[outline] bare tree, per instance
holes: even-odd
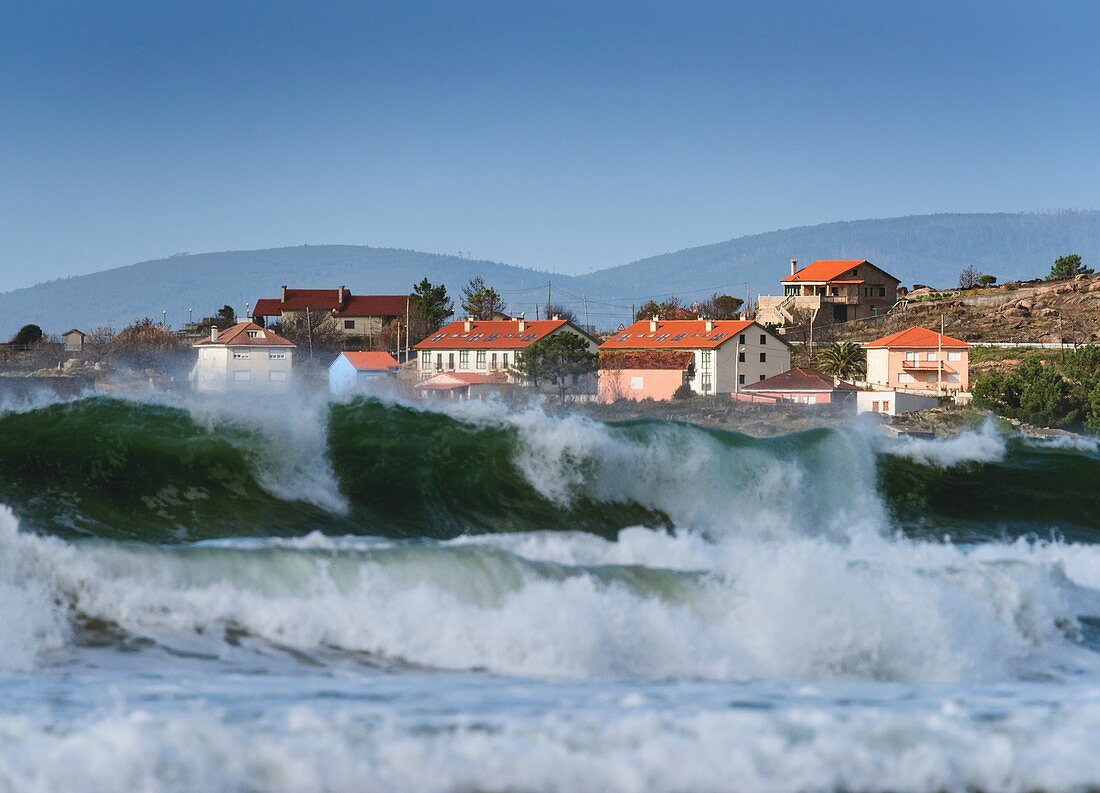
[[[960,289],[972,289],[979,286],[980,280],[983,275],[979,269],[972,265],[969,265],[960,272],[958,284]]]
[[[305,355],[311,357],[314,353],[322,351],[329,353],[343,348],[346,337],[331,312],[322,310],[284,313],[281,322],[272,326],[272,330],[297,345]]]

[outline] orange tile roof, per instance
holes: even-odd
[[[753,325],[763,331],[763,327],[752,321],[734,320],[714,320],[710,331],[706,330],[706,320],[656,320],[656,329],[652,330],[652,320],[640,320],[624,330],[614,334],[600,346],[600,351],[638,349],[714,349],[736,337]]]
[[[601,350],[599,357],[599,369],[634,370],[687,370],[693,361],[694,357],[692,350]]]
[[[835,383],[833,377],[805,367],[795,367],[788,371],[764,380],[741,386],[741,391],[788,392],[815,392],[841,390],[846,391],[857,391],[855,385],[842,381]]]
[[[780,283],[803,282],[828,282],[835,281],[861,265],[870,265],[871,263],[865,260],[818,260],[799,270],[795,274],[782,279]]]
[[[864,345],[865,348],[939,348],[937,347],[967,349],[970,345],[965,341],[945,335],[942,336],[936,332],[919,326],[914,326],[902,331],[877,339]]]
[[[438,349],[442,350],[459,349],[521,349],[570,324],[565,320],[547,320],[525,321],[524,331],[519,330],[519,320],[496,320],[472,321],[470,330],[466,331],[464,321],[452,322],[415,345],[414,349]]]
[[[399,368],[400,363],[388,353],[384,352],[342,352],[341,355],[349,361],[357,371],[382,371]]]
[[[192,346],[220,345],[233,346],[261,346],[268,347],[272,346],[297,347],[294,343],[252,322],[244,321],[236,324],[224,330],[220,331],[216,341],[208,337],[196,342]],[[258,332],[258,335],[250,335],[250,332]]]

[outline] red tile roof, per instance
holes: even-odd
[[[599,355],[599,369],[636,370],[687,370],[694,359],[693,351],[686,350],[602,350]]]
[[[216,341],[208,337],[196,342],[193,346],[219,345],[234,346],[268,346],[297,347],[294,343],[254,323],[245,321],[236,324],[224,330],[220,331]]]
[[[341,356],[347,359],[357,371],[382,371],[399,368],[399,362],[389,354],[385,352],[342,352]]]
[[[452,322],[415,345],[415,349],[438,349],[442,350],[455,349],[521,349],[568,325],[567,320],[547,320],[525,321],[524,331],[519,330],[520,320],[487,320],[471,322],[471,330],[466,331],[464,321]]]
[[[839,390],[844,391],[854,391],[859,390],[853,385],[843,381],[835,384],[833,377],[805,367],[795,367],[788,371],[764,380],[753,383],[740,387],[744,391],[783,392],[819,392]]]
[[[804,282],[835,282],[843,276],[849,275],[851,271],[863,265],[874,266],[889,277],[894,278],[866,260],[818,260],[799,270],[795,274],[782,279],[781,283]],[[850,275],[853,279],[858,276]]]
[[[934,349],[939,347],[948,348],[968,349],[970,345],[965,341],[945,335],[942,336],[936,332],[919,326],[913,326],[903,331],[880,338],[864,345],[865,348],[909,348]]]
[[[753,326],[762,331],[766,329],[752,321],[732,320],[715,320],[708,332],[705,320],[656,320],[655,330],[651,320],[640,320],[624,330],[615,333],[600,346],[601,351],[636,349],[714,349],[729,341]]]
[[[333,311],[339,316],[349,317],[372,316],[400,316],[405,314],[408,299],[408,295],[352,295],[349,290],[344,289],[344,305],[340,306],[338,289],[291,289],[287,288],[285,302],[280,298],[262,298],[257,300],[252,312],[253,317],[269,317],[280,316],[284,310],[295,311],[304,311],[307,307],[313,310]]]

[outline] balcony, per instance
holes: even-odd
[[[942,364],[942,371],[946,373],[957,373],[957,370],[944,361],[934,360],[918,360],[904,359],[902,362],[903,369],[921,371],[939,371]]]

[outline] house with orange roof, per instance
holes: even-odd
[[[969,344],[962,340],[915,325],[903,331],[885,336],[864,345],[867,357],[867,382],[875,386],[918,391],[950,392],[967,391],[969,386],[968,371]]]
[[[828,324],[867,318],[887,313],[896,303],[900,280],[866,260],[819,260],[799,269],[796,260],[791,260],[790,276],[782,279],[783,296],[759,296],[757,306],[757,319],[765,324],[783,326],[796,323],[796,315],[808,313],[814,324]]]
[[[519,379],[512,370],[517,354],[539,340],[561,333],[573,334],[585,340],[591,352],[595,353],[599,346],[598,341],[573,323],[559,318],[529,321],[521,317],[510,319],[478,320],[467,319],[448,324],[415,345],[418,380],[423,381],[442,373],[466,373],[482,375],[502,375],[507,383],[516,383]]]
[[[691,353],[688,384],[695,393],[704,395],[737,394],[744,385],[772,377],[790,368],[790,346],[775,333],[757,322],[748,320],[665,320],[654,318],[641,320],[609,337],[600,347],[600,354],[621,351],[686,351]]]
[[[341,352],[329,367],[328,378],[330,391],[336,395],[367,387],[373,382],[390,377],[396,376],[400,368],[399,362],[388,352]]]
[[[293,358],[296,345],[271,331],[247,320],[220,331],[215,327],[211,328],[210,336],[191,345],[197,350],[198,358],[189,376],[193,389],[199,392],[254,391],[281,391],[289,389],[292,381]]]
[[[283,284],[279,298],[259,298],[251,312],[253,320],[262,325],[280,322],[287,317],[304,314],[308,311],[330,313],[335,319],[338,327],[348,338],[348,342],[357,345],[369,345],[392,320],[405,318],[409,309],[409,295],[355,295],[343,285],[335,289],[292,289]]]

